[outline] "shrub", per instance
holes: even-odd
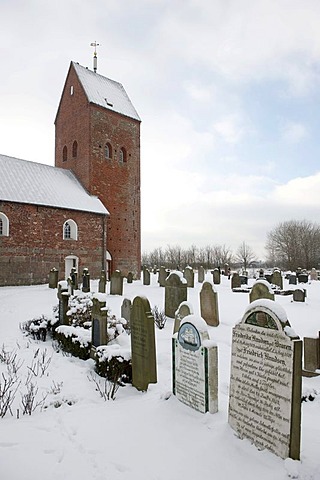
[[[165,326],[167,319],[167,318],[163,310],[160,310],[158,306],[154,306],[154,307],[151,312],[154,318],[155,325],[160,329],[163,329]]]

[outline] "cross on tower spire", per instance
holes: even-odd
[[[90,46],[94,47],[93,65],[93,69],[96,74],[97,71],[97,46],[100,46],[100,44],[99,44],[95,41],[90,44]]]

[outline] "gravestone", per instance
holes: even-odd
[[[217,268],[216,268],[212,271],[213,277],[213,283],[216,284],[220,284],[221,282],[221,277],[220,270]]]
[[[281,273],[281,271],[277,269],[276,268],[273,272],[272,277],[272,284],[279,286],[282,291],[283,288],[283,279]]]
[[[173,333],[177,333],[180,327],[181,322],[186,316],[194,314],[193,309],[191,304],[187,302],[182,302],[179,306],[179,307],[175,313],[175,317]]]
[[[270,300],[257,300],[247,308],[241,322],[233,328],[229,409],[229,424],[237,433],[240,438],[248,438],[260,449],[266,448],[282,458],[299,459],[300,451],[301,399],[301,383],[302,341],[295,336],[290,326],[283,308]]]
[[[74,290],[78,290],[78,273],[75,267],[72,267],[71,269],[70,276],[72,280]]]
[[[68,286],[67,281],[62,281],[58,283],[58,289],[57,296],[59,300],[58,312],[59,320],[59,324],[62,325],[69,325],[69,319],[67,313],[69,309],[68,303],[69,301],[70,296],[68,292]]]
[[[110,290],[110,294],[113,295],[122,295],[123,293],[123,278],[120,271],[118,270],[117,270],[111,275]]]
[[[183,319],[178,332],[172,337],[172,352],[173,358],[172,362],[173,376],[173,393],[183,403],[203,413],[207,412],[214,413],[218,411],[218,363],[217,346],[210,342],[206,323],[201,317],[197,317],[193,315],[189,315]]]
[[[93,298],[92,317],[92,348],[94,352],[95,348],[101,345],[105,345],[108,343],[107,322],[107,310],[105,301],[101,301],[97,298]]]
[[[99,280],[98,291],[101,293],[105,293],[106,291],[106,285],[107,281],[106,278],[106,274],[105,270],[101,270],[100,278]]]
[[[69,277],[67,278],[68,292],[68,293],[70,296],[74,294],[74,288],[73,284],[72,279],[73,278]]]
[[[128,272],[127,279],[127,283],[131,284],[132,282],[133,284],[133,274],[132,272]]]
[[[174,318],[175,313],[179,306],[182,302],[187,301],[187,282],[183,277],[181,272],[171,272],[166,280],[165,285],[165,314],[167,317]]]
[[[269,283],[266,280],[258,279],[254,284],[251,290],[249,296],[250,300],[250,303],[258,299],[265,299],[274,300],[274,294],[271,288]]]
[[[187,286],[193,288],[194,288],[194,274],[193,270],[190,266],[186,266],[185,270],[184,271],[184,278],[185,278],[187,282]]]
[[[200,292],[200,308],[201,316],[205,321],[209,325],[215,327],[219,325],[218,296],[210,282],[204,282],[204,283]]]
[[[58,277],[59,273],[57,269],[56,268],[52,268],[49,273],[49,288],[55,289],[56,287],[57,289],[58,281]]]
[[[317,272],[315,268],[312,268],[310,274],[310,280],[314,281],[317,280],[318,280],[318,276]]]
[[[229,264],[226,263],[224,266],[224,274],[225,276],[229,276],[230,272],[230,269]]]
[[[83,269],[82,284],[82,291],[86,293],[90,292],[90,275],[87,267]]]
[[[320,369],[320,333],[317,337],[304,337],[303,341],[304,363],[304,370],[311,374],[310,376],[320,375],[320,372],[316,373],[315,371]],[[303,372],[304,374],[307,372]]]
[[[305,302],[306,294],[306,290],[301,288],[296,288],[293,292],[293,301],[298,302]]]
[[[264,270],[261,268],[259,271],[259,278],[264,278]]]
[[[198,270],[198,281],[199,283],[203,283],[204,281],[205,275],[205,271],[203,266],[200,266]]]
[[[299,273],[301,274],[297,275],[298,281],[298,283],[308,283],[308,274],[306,273]]]
[[[269,274],[266,273],[264,278],[265,278],[266,281],[270,284],[272,284],[272,279],[273,275],[269,273]]]
[[[242,274],[240,275],[239,276],[241,285],[247,285],[248,283],[248,276],[243,274]]]
[[[168,276],[170,272],[167,270],[166,270],[164,266],[160,266],[158,277],[158,282],[160,287],[165,287],[165,283]]]
[[[238,288],[242,287],[241,286],[241,283],[239,274],[236,272],[232,274],[231,281],[231,289]]]
[[[292,285],[296,285],[297,283],[297,278],[296,274],[290,274],[289,279],[289,284]]]
[[[131,300],[125,298],[122,303],[121,310],[121,317],[127,320],[127,324],[130,325],[131,312],[132,306]]]
[[[146,268],[144,268],[143,271],[143,285],[147,286],[150,285],[150,271]]]
[[[143,297],[136,297],[133,302],[132,306],[130,323],[131,327],[131,339],[132,361],[132,385],[136,387],[138,390],[147,391],[149,383],[157,383],[156,347],[155,344],[155,332],[154,319],[151,313],[149,301]]]

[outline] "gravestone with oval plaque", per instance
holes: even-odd
[[[262,299],[252,302],[246,310],[241,322],[233,328],[230,389],[229,404],[229,423],[241,438],[249,438],[260,450],[265,448],[283,458],[299,459],[300,451],[301,397],[302,342],[293,332],[282,307],[271,300]]]
[[[193,315],[188,315],[183,320],[180,326],[178,333],[174,334],[172,340],[172,348],[173,390],[174,395],[183,403],[203,413],[207,412],[214,413],[218,411],[218,373],[217,346],[210,341],[206,322],[200,317]]]

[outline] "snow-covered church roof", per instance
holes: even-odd
[[[107,210],[98,198],[89,194],[84,188],[71,171],[64,169],[15,158],[0,154],[0,200],[13,202],[33,204],[52,207],[69,209],[104,214],[108,214]]]
[[[94,72],[82,66],[75,62],[71,62],[74,68],[87,96],[89,102],[93,103],[108,109],[127,116],[136,120],[140,121],[140,118],[129,98],[122,84]]]

